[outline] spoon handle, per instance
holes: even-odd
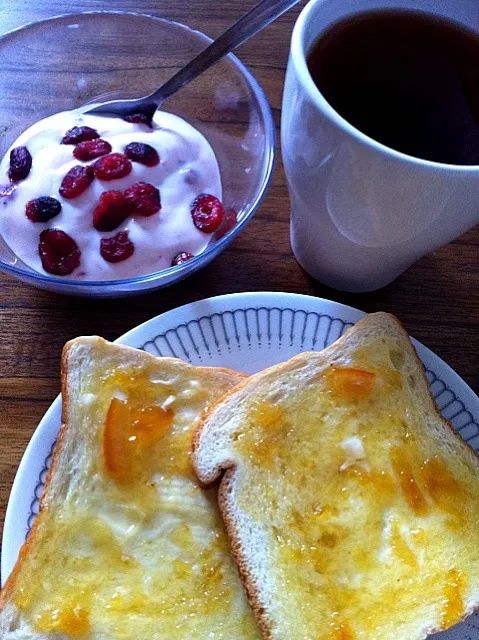
[[[190,82],[225,55],[239,46],[291,8],[301,0],[262,0],[183,68],[154,93],[149,97],[161,104],[165,99]]]

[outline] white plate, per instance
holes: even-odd
[[[332,343],[350,326],[359,320],[364,314],[356,309],[326,300],[297,294],[261,293],[232,294],[208,299],[186,305],[158,316],[122,336],[117,342],[146,350],[156,355],[176,356],[197,365],[223,366],[248,373],[252,373],[287,359],[302,351],[319,350]],[[57,398],[46,413],[31,439],[18,470],[11,493],[7,510],[3,536],[1,570],[3,581],[9,575],[38,510],[39,501],[53,446],[60,425],[61,399]],[[479,399],[459,376],[437,356],[418,342],[413,341],[424,364],[434,397],[443,414],[474,449],[479,450]],[[479,614],[453,629],[437,636],[441,640],[477,640],[479,636]]]

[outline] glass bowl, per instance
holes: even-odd
[[[148,94],[157,88],[212,41],[207,36],[184,25],[156,17],[126,12],[90,12],[56,17],[28,25],[4,35],[0,42],[0,158],[22,132],[35,122],[55,113],[114,98],[133,98]],[[275,151],[275,126],[269,105],[262,89],[251,73],[235,56],[230,54],[168,100],[162,108],[185,119],[204,135],[214,149],[221,171],[224,204],[237,212],[238,224],[220,239],[212,240],[203,252],[182,265],[131,279],[108,281],[84,281],[38,273],[20,261],[0,237],[0,270],[34,286],[68,294],[109,297],[139,293],[169,285],[191,274],[207,264],[222,251],[250,220],[265,194],[273,171]]]

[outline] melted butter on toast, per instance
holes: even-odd
[[[216,395],[199,380],[182,377],[162,379],[149,370],[122,366],[108,369],[89,379],[83,390],[84,403],[75,419],[95,421],[93,446],[96,453],[83,463],[86,468],[69,470],[82,476],[71,488],[63,504],[47,505],[34,553],[27,554],[15,584],[14,601],[36,631],[48,633],[58,632],[73,638],[90,636],[111,638],[258,639],[259,635],[228,552],[226,539],[216,504],[216,490],[201,490],[194,476],[189,461],[192,433],[202,410]]]
[[[401,376],[395,366],[402,353],[392,353],[380,342],[363,355],[360,350],[345,365],[326,368],[294,393],[269,401],[266,395],[259,395],[243,427],[233,435],[234,446],[247,470],[242,475],[256,479],[237,490],[238,507],[254,521],[268,523],[271,542],[271,564],[277,572],[276,589],[282,589],[278,605],[286,636],[303,640],[384,640],[409,636],[405,626],[417,613],[448,628],[464,616],[472,576],[478,589],[479,559],[475,534],[479,527],[479,502],[473,488],[477,486],[477,465],[452,451],[450,457],[418,426],[424,418],[414,400],[414,379]]]

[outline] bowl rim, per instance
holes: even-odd
[[[171,275],[176,276],[167,283],[172,284],[186,277],[204,266],[223,250],[240,232],[251,219],[261,203],[271,183],[276,163],[276,146],[277,140],[276,127],[271,108],[263,88],[248,67],[233,53],[223,56],[236,66],[245,78],[258,101],[259,109],[265,124],[264,134],[266,139],[267,155],[263,181],[244,218],[222,237],[185,263],[148,274],[131,278],[111,280],[81,280],[47,275],[5,263],[0,257],[0,270],[11,275],[49,285],[58,285],[62,288],[84,289],[91,287],[97,290],[114,286],[142,284],[157,280],[161,276],[167,277]],[[27,22],[0,35],[0,46],[4,40],[18,32],[61,19],[93,15],[109,15],[132,16],[150,19],[170,25],[177,26],[202,37],[209,43],[213,42],[212,38],[199,30],[177,21],[141,12],[113,10],[98,10],[60,14],[39,20]]]

